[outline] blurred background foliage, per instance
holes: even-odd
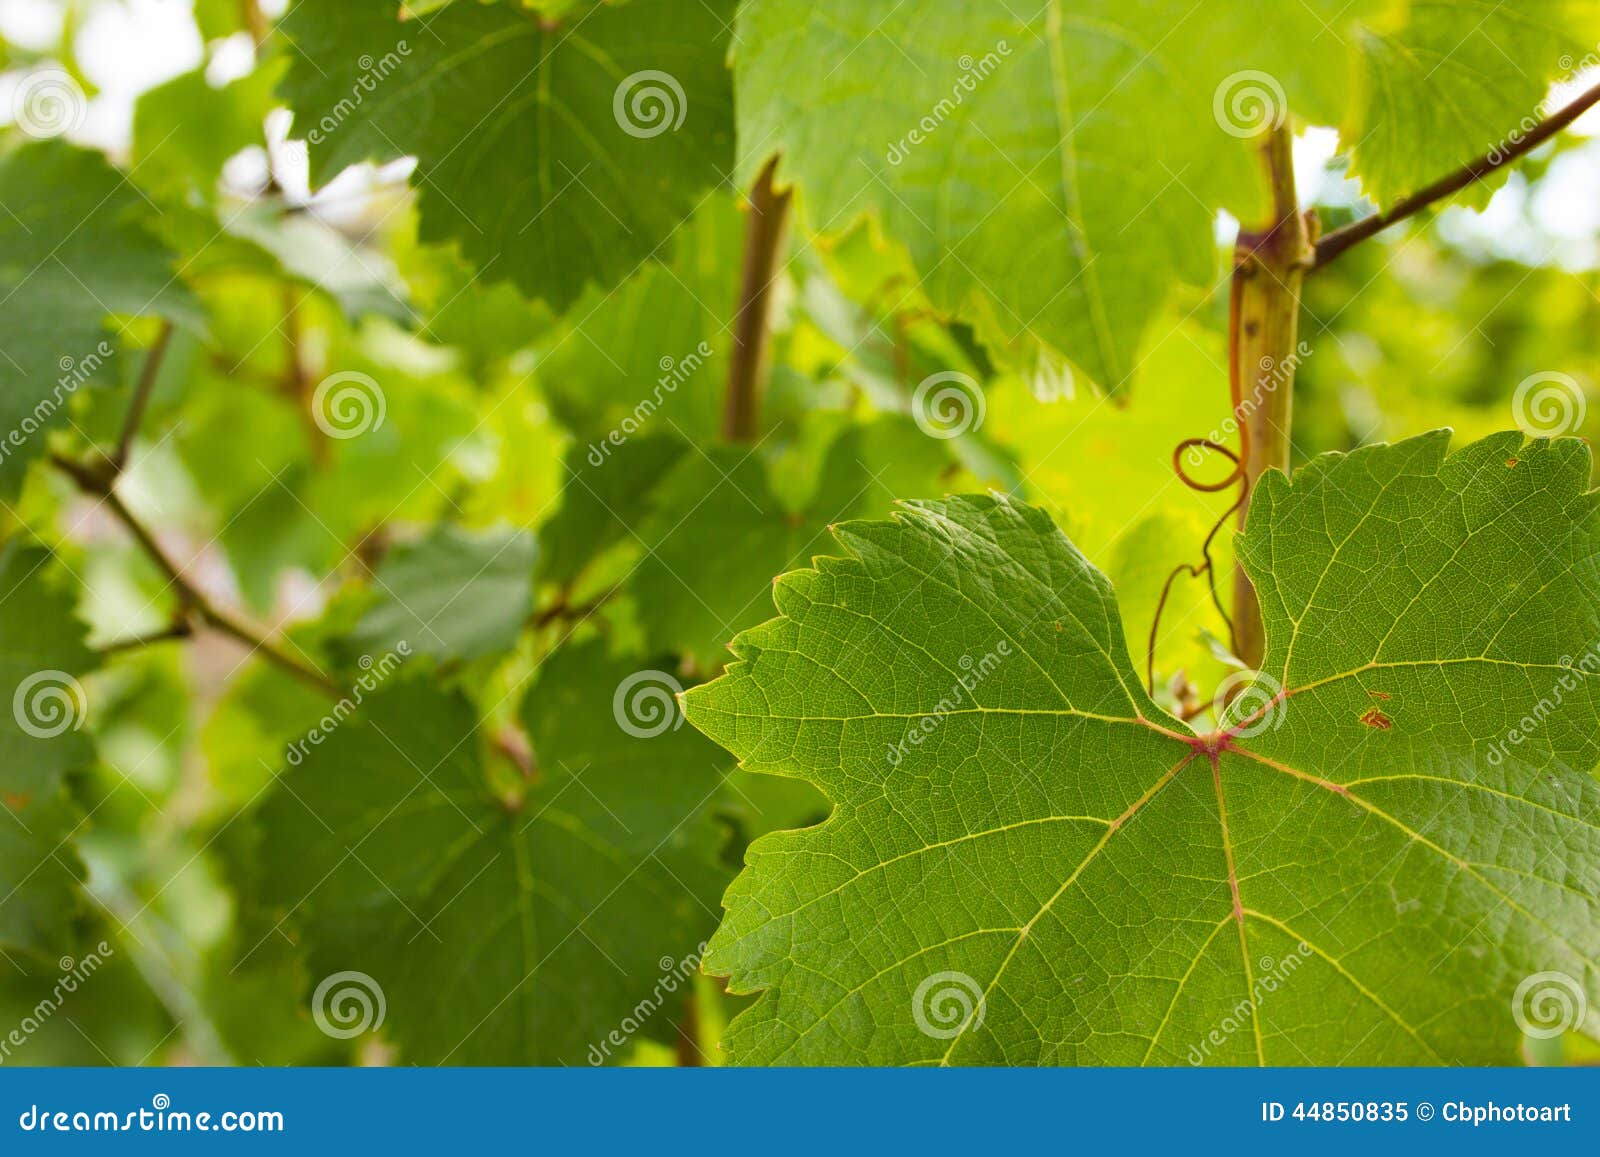
[[[731,311],[737,289],[742,214],[731,195],[712,196],[683,227],[670,263],[645,268],[615,294],[589,290],[563,317],[477,275],[450,249],[419,245],[407,163],[353,167],[313,194],[302,147],[273,93],[284,49],[263,35],[274,6],[208,0],[17,0],[0,6],[0,111],[25,72],[43,61],[68,71],[93,98],[77,142],[104,150],[148,202],[199,309],[172,337],[122,494],[210,596],[283,630],[326,670],[351,674],[450,562],[484,551],[504,561],[492,595],[460,610],[425,661],[477,703],[497,736],[516,723],[507,694],[535,670],[575,608],[605,604],[584,630],[625,648],[667,630],[691,679],[711,675],[726,656],[718,620],[750,625],[769,616],[766,582],[792,560],[826,548],[826,524],[847,514],[883,517],[893,499],[997,487],[1042,505],[1117,585],[1135,661],[1142,667],[1156,600],[1172,567],[1192,561],[1232,497],[1186,489],[1170,468],[1175,443],[1221,429],[1228,414],[1225,269],[1232,224],[1218,222],[1217,291],[1176,300],[1152,334],[1137,388],[1113,403],[1059,375],[1030,379],[994,370],[972,333],[931,309],[904,254],[864,222],[831,238],[790,237],[792,262],[779,288],[766,436],[752,456],[686,453],[683,440],[716,440]],[[72,786],[84,811],[85,941],[114,949],[101,978],[48,1019],[8,1063],[334,1063],[388,1060],[384,1045],[329,1039],[302,1009],[308,979],[284,928],[236,897],[257,856],[246,813],[280,766],[285,745],[325,710],[319,695],[210,633],[192,643],[108,653],[90,681],[96,758]],[[1515,385],[1539,371],[1570,374],[1592,399],[1599,376],[1600,128],[1591,116],[1520,168],[1481,213],[1452,207],[1358,247],[1307,283],[1293,432],[1297,458],[1450,425],[1463,440],[1509,426]],[[58,476],[36,465],[0,522],[53,548],[62,589],[81,585],[80,613],[99,647],[163,628],[164,579],[113,522]],[[1154,666],[1159,693],[1176,708],[1204,699],[1227,667],[1226,632],[1200,582],[1180,579],[1166,610]],[[624,526],[567,485],[660,373],[705,342],[712,350],[600,485]],[[818,818],[824,805],[797,782],[735,777],[717,808],[731,861],[757,833]],[[119,380],[78,394],[63,449],[114,442],[155,321],[120,326]],[[949,442],[922,437],[908,419],[912,389],[930,374],[955,370],[983,382],[987,417],[979,429]],[[310,417],[310,391],[332,371],[361,371],[381,384],[388,409],[381,427],[350,441],[327,436]],[[1330,130],[1311,129],[1296,148],[1301,187],[1330,229],[1365,210]],[[726,560],[704,578],[715,612],[670,587],[643,605],[613,587],[637,563],[681,555]],[[0,1025],[22,1020],[57,976],[55,967],[8,956],[0,965]],[[727,999],[702,980],[700,1036],[713,1039]],[[1530,1061],[1595,1060],[1591,1046],[1542,1042]],[[764,509],[718,490],[731,471]],[[672,1049],[640,1044],[640,1063],[672,1063]],[[515,758],[511,741],[486,745],[490,763]]]

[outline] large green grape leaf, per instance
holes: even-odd
[[[1557,977],[1600,1008],[1600,789],[1591,772],[1599,755],[1600,528],[1583,445],[1499,434],[1446,457],[1446,431],[1416,439],[1315,460],[1290,483],[1278,473],[1264,479],[1238,551],[1261,592],[1269,638],[1264,670],[1230,705],[1221,731],[1199,736],[1155,709],[1130,664],[1111,587],[1040,511],[998,497],[912,504],[895,521],[847,524],[835,532],[848,555],[784,577],[775,588],[780,617],[739,637],[727,676],[686,695],[690,720],[735,752],[748,769],[813,780],[835,804],[822,827],[770,835],[752,845],[705,964],[738,991],[769,990],[728,1034],[734,1058],[745,1062],[992,1063],[1358,1063],[1512,1062],[1521,1033],[1511,999],[1529,976]]]
[[[93,750],[83,729],[88,703],[79,677],[94,665],[94,656],[83,643],[84,629],[74,616],[71,597],[47,582],[48,553],[13,541],[0,550],[0,690],[5,706],[0,712],[0,855],[0,952],[21,951],[52,959],[72,946],[71,930],[81,869],[69,839],[79,824],[79,815],[69,800],[66,778],[91,760]]]
[[[408,682],[377,694],[290,770],[262,813],[262,897],[304,931],[313,983],[340,973],[364,973],[367,990],[383,992],[387,1031],[412,1063],[578,1064],[636,1014],[646,1035],[671,1041],[687,972],[663,976],[697,948],[714,923],[715,892],[725,877],[715,865],[715,834],[704,815],[727,770],[728,758],[683,723],[671,705],[669,676],[607,657],[599,643],[565,649],[547,662],[522,711],[538,765],[533,779],[512,795],[492,787],[480,757],[473,710],[462,698]],[[654,994],[654,1014],[635,1013]]]
[[[149,231],[156,212],[139,192],[100,155],[53,140],[26,146],[0,157],[0,277],[4,321],[0,325],[0,495],[14,493],[27,462],[44,451],[47,430],[64,426],[73,396],[84,384],[111,376],[119,344],[104,326],[107,315],[157,313],[193,319],[192,302],[174,274],[172,257]]]
[[[731,80],[725,63],[733,0],[639,0],[624,7],[598,7],[554,23],[511,5],[454,4],[433,15],[401,22],[398,0],[308,0],[293,7],[280,26],[296,49],[283,89],[295,113],[295,133],[308,139],[313,183],[320,183],[346,165],[371,158],[417,157],[423,240],[456,242],[492,281],[510,277],[523,290],[565,309],[591,280],[608,289],[656,252],[709,189],[725,181],[732,161]]]
[[[1067,357],[1103,386],[1115,389],[1134,375],[1141,333],[1176,281],[1203,282],[1212,270],[1212,222],[1219,206],[1248,221],[1261,218],[1263,187],[1248,140],[1284,106],[1303,121],[1344,125],[1385,197],[1436,164],[1481,155],[1535,106],[1539,88],[1560,69],[1550,2],[1489,15],[1475,3],[1323,0],[1265,5],[1195,5],[1185,0],[1054,2],[1022,8],[922,0],[754,0],[741,6],[735,52],[741,174],[747,177],[778,151],[784,176],[800,184],[814,222],[837,229],[868,209],[881,214],[887,233],[905,240],[935,302],[974,321],[987,339],[1023,368]]]

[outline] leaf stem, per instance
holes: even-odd
[[[1269,469],[1289,470],[1293,376],[1301,355],[1297,339],[1301,281],[1314,253],[1308,216],[1298,210],[1292,159],[1292,133],[1284,116],[1260,140],[1260,154],[1271,192],[1272,220],[1264,230],[1241,230],[1236,242],[1230,299],[1230,387],[1239,430],[1244,484],[1238,523],[1243,527],[1257,480]],[[1264,654],[1265,636],[1258,597],[1243,569],[1235,566],[1233,637],[1234,651],[1251,668],[1259,667]]]
[[[98,471],[59,454],[51,454],[50,461],[77,484],[84,493],[102,500],[177,591],[180,617],[185,611],[191,612],[214,629],[234,638],[299,680],[336,699],[341,695],[338,687],[318,670],[296,658],[269,637],[265,630],[254,627],[232,612],[217,606],[187,578],[182,569],[162,548],[150,530],[133,515],[115,490],[116,473]]]
[[[771,294],[785,233],[786,216],[792,196],[790,189],[779,193],[773,185],[778,159],[775,154],[763,167],[749,195],[739,301],[737,305],[722,433],[730,441],[747,442],[756,438],[760,403],[764,392],[767,369]]]
[[[1447,197],[1520,158],[1564,129],[1600,100],[1600,83],[1586,91],[1569,104],[1502,148],[1497,146],[1461,168],[1400,200],[1386,211],[1374,214],[1333,231],[1316,242],[1314,268],[1321,268],[1355,244]]]
[[[119,474],[125,466],[134,440],[140,427],[174,331],[174,325],[169,321],[163,320],[156,340],[147,353],[126,414],[116,450],[110,461]]]

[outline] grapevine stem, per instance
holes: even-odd
[[[1403,198],[1386,211],[1374,214],[1333,231],[1316,241],[1314,268],[1325,266],[1350,247],[1435,202],[1452,195],[1476,181],[1520,158],[1564,129],[1600,100],[1599,83],[1524,134],[1508,134],[1508,142],[1504,148],[1497,146],[1456,171]]]
[[[176,562],[169,557],[150,531],[130,511],[115,490],[115,474],[107,475],[60,455],[51,455],[51,462],[75,482],[82,491],[101,500],[162,572],[177,592],[180,608],[189,610],[213,628],[234,638],[296,678],[335,698],[341,694],[335,684],[320,672],[296,658],[271,639],[264,630],[251,626],[231,612],[217,606],[188,579]]]
[[[1236,420],[1239,425],[1244,484],[1239,519],[1243,527],[1258,479],[1269,469],[1289,470],[1291,414],[1294,373],[1301,355],[1297,339],[1301,281],[1314,256],[1309,218],[1298,209],[1292,162],[1292,134],[1285,116],[1263,135],[1259,151],[1271,190],[1272,220],[1264,230],[1241,230],[1236,243],[1230,299],[1230,383]],[[1234,586],[1234,652],[1251,668],[1259,667],[1264,654],[1265,636],[1257,593],[1242,569],[1236,566]]]
[[[164,358],[170,344],[174,328],[170,321],[163,321],[157,338],[147,354],[127,412],[114,456],[111,460],[114,469],[119,472],[125,467],[135,437],[140,426]]]
[[[779,193],[773,185],[778,159],[775,155],[764,165],[749,195],[739,302],[737,306],[722,435],[732,441],[749,442],[756,437],[761,398],[765,388],[771,295],[785,233],[786,218],[792,194],[789,190]]]

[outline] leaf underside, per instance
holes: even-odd
[[[1586,447],[1501,434],[1446,456],[1447,432],[1316,460],[1293,480],[1270,474],[1260,486],[1238,553],[1261,594],[1269,642],[1263,671],[1207,737],[1160,713],[1133,673],[1110,586],[1041,512],[1000,497],[908,504],[895,520],[838,526],[847,555],[783,577],[775,588],[781,617],[740,635],[727,675],[686,695],[689,719],[756,771],[807,778],[831,797],[835,811],[820,827],[768,836],[752,845],[705,964],[738,992],[767,991],[731,1028],[725,1044],[739,1063],[1268,1064],[1510,1062],[1521,1038],[1509,1000],[1530,973],[1564,972],[1600,1006],[1600,788],[1592,774],[1600,749],[1593,647],[1600,638],[1600,543]],[[967,1003],[928,1006],[928,990],[955,976]]]

